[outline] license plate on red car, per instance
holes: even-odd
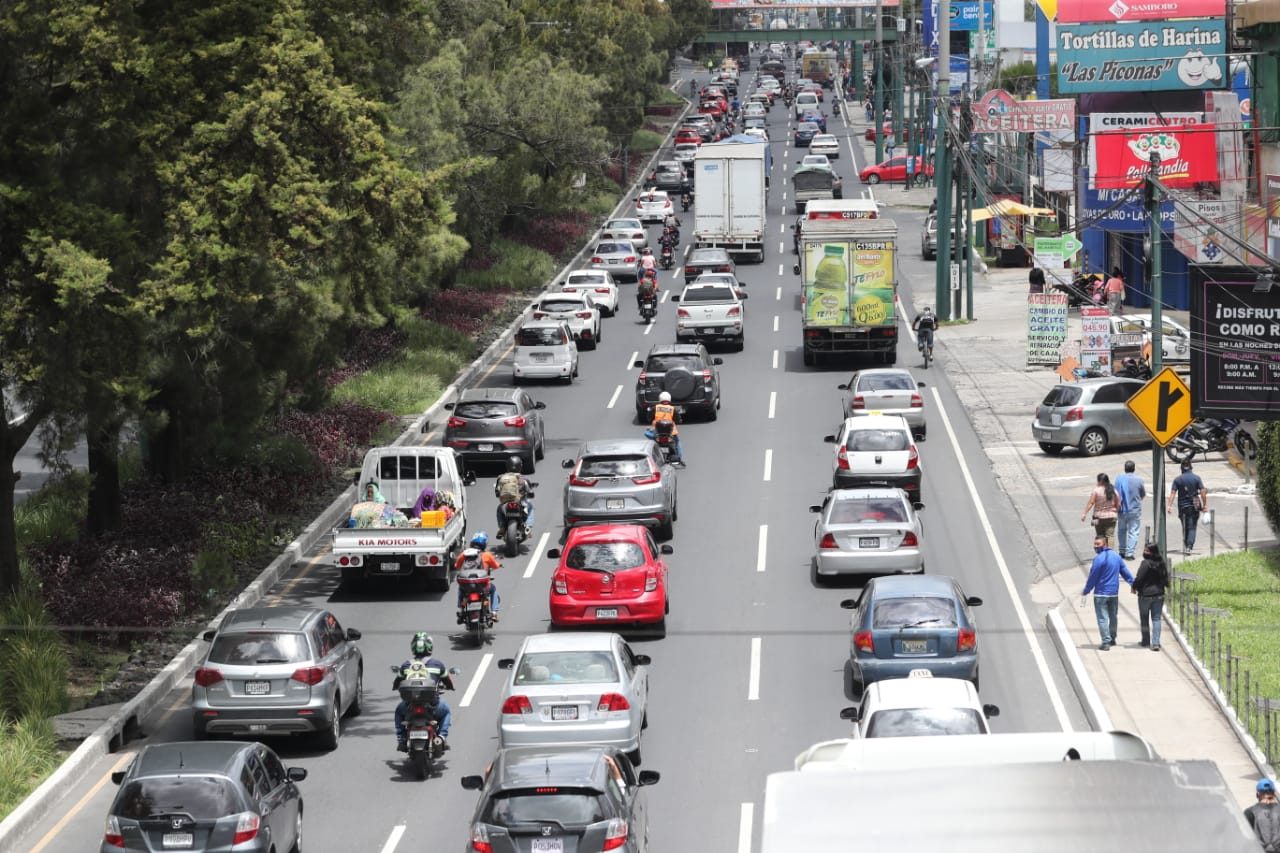
[[[615,608],[597,608],[595,611],[596,618],[601,619],[616,619],[618,616],[618,610]]]

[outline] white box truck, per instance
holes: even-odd
[[[736,135],[718,143],[708,143],[698,149],[694,160],[695,192],[694,240],[697,247],[723,248],[732,254],[748,256],[761,263],[765,259],[764,236],[766,224],[766,192],[772,159],[768,144],[754,137]]]

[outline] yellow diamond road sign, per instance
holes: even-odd
[[[1157,444],[1165,447],[1193,421],[1190,388],[1171,368],[1166,367],[1149,381],[1126,402],[1127,407],[1152,436]]]

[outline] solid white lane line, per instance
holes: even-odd
[[[772,369],[778,369],[779,351],[775,349],[772,356]]]
[[[381,849],[381,853],[393,853],[406,830],[406,825],[401,824],[394,827],[388,839]]]
[[[770,394],[768,409],[768,419],[775,419],[776,402],[777,396],[777,391],[771,391]]]
[[[472,679],[459,703],[459,707],[469,707],[488,668],[493,658],[493,653],[485,653],[480,662]]]
[[[935,402],[934,406],[940,415],[979,519],[1030,650],[1040,674],[1062,730],[1066,732],[1073,731],[1071,721],[1061,697],[1058,692],[1042,651],[1015,586],[984,506],[978,495],[974,482],[937,387],[931,389]]]
[[[638,358],[638,351],[634,351],[631,355],[627,362],[626,366],[626,370],[633,369],[635,360],[639,359]]]
[[[669,295],[670,291],[663,291],[660,297],[659,302],[661,304],[665,304]]]
[[[757,559],[757,572],[764,572],[766,567],[767,542],[768,536],[768,528],[767,524],[761,524],[759,530],[758,548]]]
[[[782,297],[782,289],[780,285],[776,290],[776,301],[780,301]]]
[[[775,332],[779,331],[779,327],[780,319],[779,315],[775,315],[773,323],[773,331]]]
[[[737,853],[751,853],[752,847],[754,803],[745,802],[741,804],[739,835]]]
[[[612,409],[615,405],[623,389],[623,385],[619,384],[616,388],[607,405],[607,408]]]
[[[546,547],[549,537],[549,531],[544,531],[532,553],[525,571],[522,576],[525,579],[531,578],[534,574],[538,562]]]
[[[771,482],[772,454],[772,449],[766,449],[765,454],[763,481],[766,482]]]
[[[748,696],[748,701],[755,701],[759,699],[760,670],[761,644],[761,637],[752,637],[751,643]]]

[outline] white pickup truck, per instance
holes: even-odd
[[[388,446],[369,449],[356,484],[362,501],[364,488],[373,480],[389,505],[408,515],[424,487],[430,487],[438,493],[448,491],[452,496],[457,512],[441,527],[351,527],[345,522],[333,530],[332,558],[344,581],[381,577],[419,577],[438,589],[447,591],[452,581],[454,559],[464,546],[467,523],[465,486],[474,482],[474,474],[461,475],[456,452],[450,448],[419,446]]]
[[[744,322],[746,293],[735,286],[736,278],[730,274],[704,274],[687,286],[679,296],[672,298],[678,303],[676,336],[679,343],[692,339],[701,341],[724,340],[734,343],[739,352],[745,347]]]

